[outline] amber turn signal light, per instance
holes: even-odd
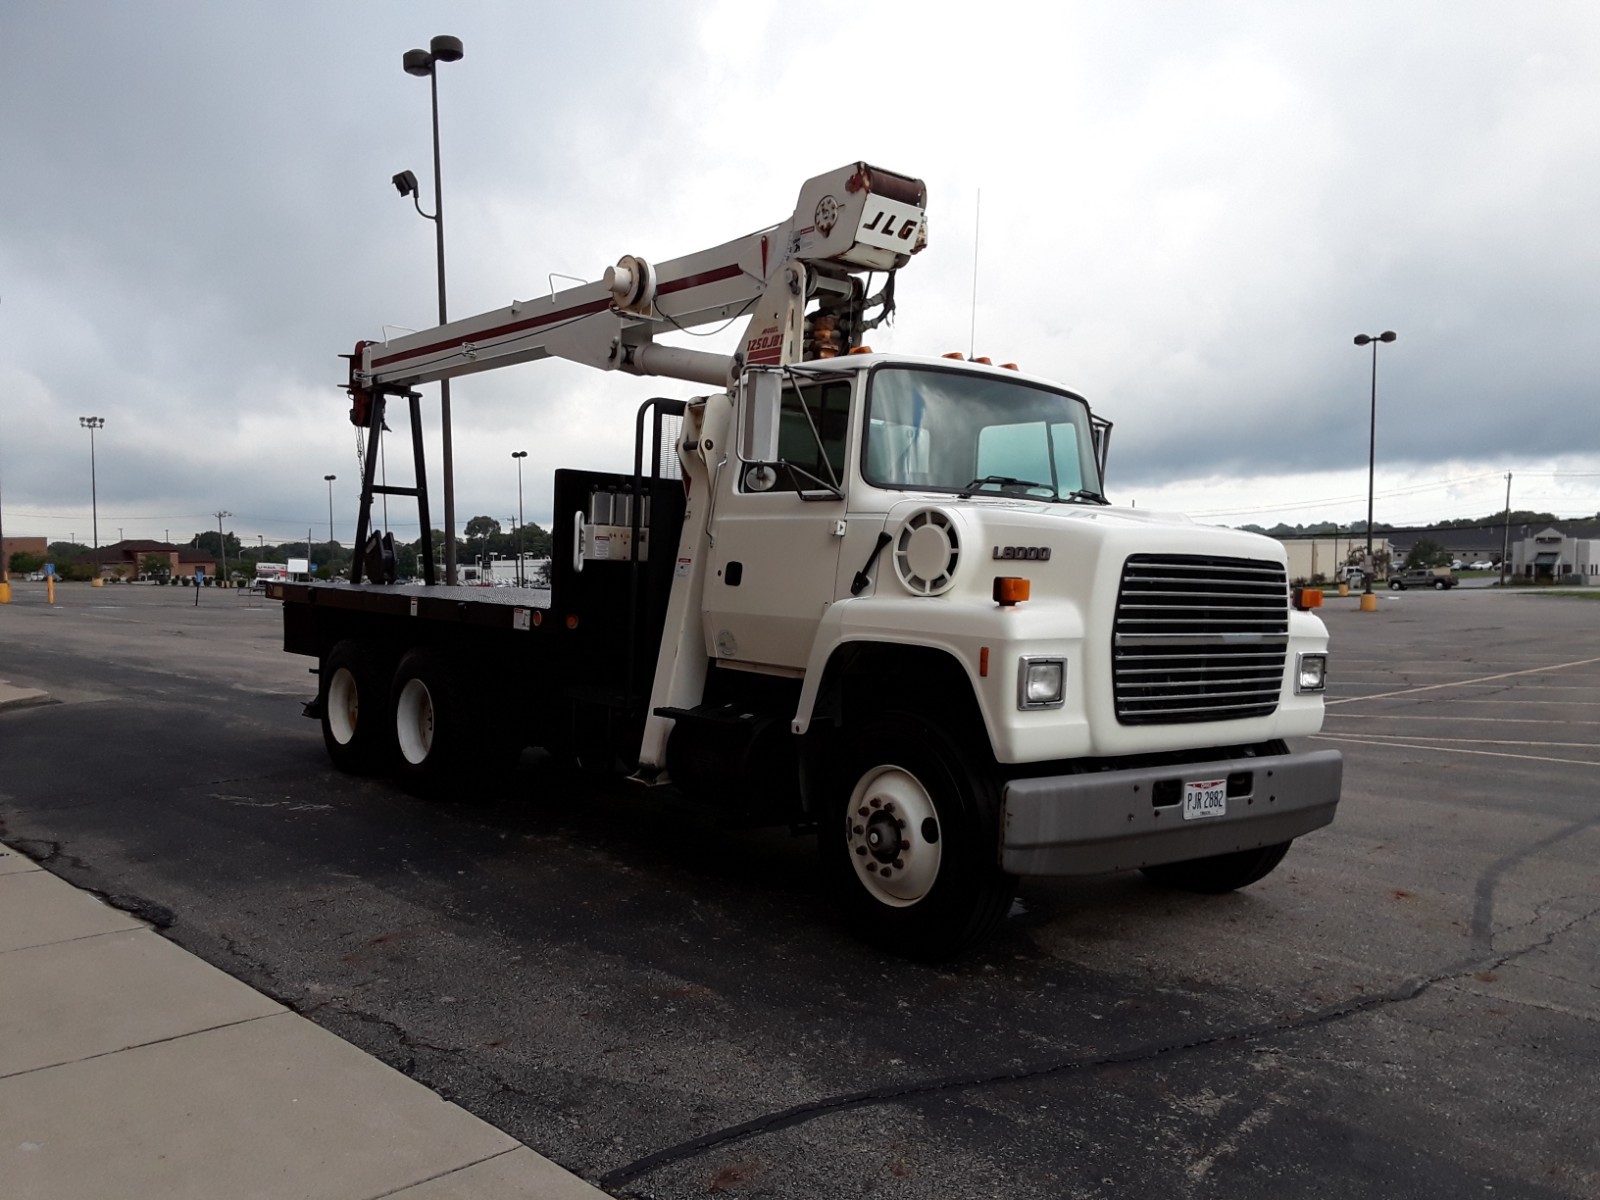
[[[1028,600],[1030,595],[1030,579],[1022,577],[995,577],[993,584],[993,600],[1001,606],[1011,606]]]
[[[1294,606],[1299,610],[1304,611],[1321,607],[1323,603],[1323,593],[1320,588],[1308,587],[1295,589],[1293,597]]]

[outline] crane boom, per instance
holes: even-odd
[[[926,243],[925,186],[919,181],[858,162],[806,182],[792,216],[785,222],[655,266],[640,257],[625,255],[602,279],[388,341],[357,343],[348,387],[362,412],[361,394],[396,393],[424,383],[556,356],[601,369],[665,375],[724,387],[747,364],[799,361],[804,349],[803,311],[807,298],[819,290],[849,296],[860,291],[848,276],[867,270],[896,270]],[[719,355],[654,344],[656,334],[739,318],[749,313],[749,328],[738,353]]]

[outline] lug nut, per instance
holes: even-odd
[[[903,859],[897,859],[892,864],[894,869],[898,870],[904,868],[904,864]]]
[[[880,869],[880,875],[886,878],[890,876],[891,872],[889,868],[885,867]]]
[[[865,856],[867,852],[866,847],[857,845],[855,848],[855,853],[859,856]]]

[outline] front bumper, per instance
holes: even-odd
[[[1013,780],[1006,786],[1003,799],[1002,869],[1026,876],[1097,874],[1200,858],[1284,842],[1331,823],[1340,796],[1343,755],[1333,749],[1302,753]],[[1225,815],[1185,821],[1181,808],[1182,781],[1225,777],[1233,779]],[[1176,802],[1156,804],[1172,798],[1171,781],[1177,781]]]

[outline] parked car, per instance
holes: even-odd
[[[1444,590],[1456,586],[1458,580],[1448,568],[1414,568],[1403,570],[1389,576],[1389,587],[1397,591],[1415,587],[1432,587],[1438,590]]]
[[[1488,560],[1481,559],[1468,563],[1467,570],[1492,570],[1496,569],[1496,564]]]

